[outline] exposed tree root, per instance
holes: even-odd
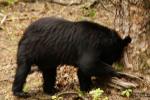
[[[150,99],[150,91],[145,92],[139,91],[133,91],[133,96],[140,97],[149,97]],[[148,98],[148,100],[149,100],[149,99]]]
[[[143,81],[143,78],[138,76],[132,75],[127,73],[121,72],[117,72],[123,77],[133,79],[141,81]]]
[[[117,85],[118,84],[108,83],[109,86],[116,89],[120,90],[124,89],[122,87]]]
[[[109,86],[120,90],[120,89],[129,88],[137,88],[139,85],[136,81],[141,81],[142,83],[143,79],[137,76],[132,75],[127,73],[119,72],[118,72],[121,76],[121,78],[125,78],[127,80],[122,80],[116,77],[112,77],[112,80],[111,78],[110,83],[108,83]],[[135,81],[133,84],[133,82],[126,81],[129,79]]]
[[[122,88],[135,88],[139,86],[138,84],[129,82],[122,81],[121,79],[116,78],[112,78],[111,82],[113,83],[111,84],[114,84]]]
[[[94,84],[99,87],[102,87],[100,86],[105,87],[110,86],[110,87],[120,90],[128,88],[136,88],[140,86],[141,85],[141,81],[144,85],[144,80],[138,76],[132,75],[128,73],[118,72],[120,75],[119,77],[115,77],[107,76],[97,77],[94,82],[95,82]]]
[[[133,65],[129,63],[127,52],[125,50],[124,55],[124,62],[126,67],[128,68],[132,68],[133,70]]]

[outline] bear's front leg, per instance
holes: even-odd
[[[89,76],[85,74],[79,69],[78,70],[78,74],[77,72],[80,86],[80,88],[81,91],[86,91],[86,92],[90,90],[92,84],[91,80],[91,76]]]
[[[23,91],[23,87],[26,81],[27,76],[30,71],[31,65],[29,65],[26,63],[20,63],[22,64],[18,64],[18,66],[16,72],[15,78],[12,89],[13,95],[20,97],[26,98],[30,96],[29,94]]]

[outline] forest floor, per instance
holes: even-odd
[[[97,10],[99,9],[94,9],[90,10],[85,7],[77,6],[79,5],[69,6],[65,6],[57,4],[50,3],[44,2],[40,2],[30,3],[20,2],[13,5],[0,5],[0,13],[2,13],[7,16],[2,25],[0,25],[0,100],[15,100],[20,99],[13,96],[11,91],[12,83],[14,79],[15,72],[16,66],[16,55],[18,42],[22,35],[26,27],[32,22],[42,17],[51,16],[63,17],[63,18],[74,21],[85,19],[91,20],[107,26],[111,28],[113,27],[113,23],[114,15],[111,13],[105,13],[108,12],[104,9],[101,9],[101,11]],[[56,88],[58,88],[58,92],[53,95],[56,95],[60,93],[68,91],[69,92],[79,92],[79,86],[78,79],[76,73],[76,69],[73,67],[67,66],[63,66],[65,67],[58,68],[57,77]],[[108,87],[104,89],[104,94],[103,94],[101,99],[104,100],[108,100],[104,97],[108,97],[111,100],[150,100],[150,92],[149,83],[148,83],[144,85],[133,90],[139,91],[139,94],[134,94],[129,98],[121,96],[121,94],[122,90],[118,90],[113,88]],[[37,100],[35,99],[44,100],[48,100],[52,97],[51,96],[44,94],[42,88],[42,76],[40,72],[35,72],[31,74],[30,74],[27,79],[27,83],[24,88],[24,91],[30,92],[29,93],[33,96],[27,99],[29,100]],[[61,96],[65,99],[62,100],[74,100],[76,97],[76,95],[69,93],[70,94],[65,94]],[[84,95],[86,100],[91,100],[91,98],[88,93]],[[0,15],[0,20],[1,22],[2,18]],[[132,71],[128,71],[129,73],[133,73]],[[108,6],[111,10],[111,5],[110,7]],[[102,89],[104,88],[99,87]]]

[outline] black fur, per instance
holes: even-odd
[[[42,72],[44,81],[43,86],[44,92],[51,93],[54,87],[56,78],[56,69],[58,65],[64,65],[62,64],[73,65],[78,67],[78,76],[80,84],[80,90],[86,91],[90,89],[91,81],[91,76],[99,76],[109,74],[113,76],[118,75],[111,66],[115,61],[119,59],[123,51],[123,48],[131,41],[131,37],[126,37],[124,40],[120,38],[118,34],[113,30],[98,24],[92,22],[86,21],[73,22],[62,19],[49,17],[47,18],[43,18],[36,21],[29,26],[26,30],[22,38],[19,43],[17,57],[17,63],[18,67],[17,68],[12,90],[13,90],[14,95],[24,97],[28,95],[22,91],[27,76],[30,71],[32,64],[36,64]]]

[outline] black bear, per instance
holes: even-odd
[[[93,22],[85,21],[72,22],[64,19],[51,17],[45,17],[47,18],[42,18],[32,23],[26,30],[22,38],[19,43],[18,47],[17,58],[17,66],[15,78],[13,85],[12,91],[15,96],[25,97],[29,94],[23,92],[23,87],[25,83],[27,76],[29,73],[32,65],[34,64],[38,66],[42,73],[44,82],[43,83],[43,89],[45,93],[51,93],[54,87],[56,78],[56,69],[58,65],[62,65],[64,64],[76,66],[78,69],[78,73],[77,73],[80,85],[80,89],[83,91],[87,91],[90,89],[91,81],[91,76],[99,76],[108,74],[116,77],[119,73],[115,72],[111,66],[114,62],[120,58],[124,47],[128,45],[131,41],[131,38],[128,36],[123,39],[117,34],[117,32],[104,26],[98,24]]]

